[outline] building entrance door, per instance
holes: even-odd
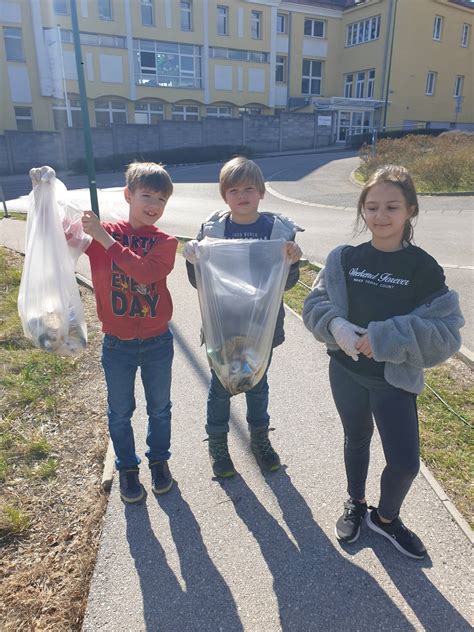
[[[373,115],[373,111],[349,111],[341,110],[338,112],[337,127],[337,142],[344,142],[350,135],[363,133],[370,131],[372,127]]]

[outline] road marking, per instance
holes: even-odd
[[[265,184],[266,190],[273,196],[283,200],[291,203],[313,207],[318,207],[329,208],[339,210],[357,211],[356,207],[350,207],[334,205],[330,205],[322,203],[318,203],[310,202],[288,197],[278,192],[273,189],[268,181]]]
[[[449,264],[439,264],[444,268],[456,269],[467,270],[474,270],[474,266],[468,266]]]

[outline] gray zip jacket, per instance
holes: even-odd
[[[217,211],[212,214],[204,221],[196,238],[199,241],[206,237],[218,238],[223,239],[225,233],[226,219],[230,215],[230,211]],[[261,213],[274,218],[274,221],[270,239],[284,239],[288,241],[294,241],[297,232],[304,230],[289,218],[279,214],[267,212]],[[284,339],[284,309],[282,303],[278,314],[272,346],[275,347],[283,343]],[[286,284],[285,290],[292,288],[297,282],[299,278],[299,261],[291,265]],[[187,272],[190,283],[196,288],[196,282],[194,265],[186,261]]]
[[[458,294],[452,289],[444,293],[428,298],[424,303],[408,314],[395,316],[383,321],[371,321],[368,326],[368,334],[375,361],[385,362],[384,376],[387,382],[396,387],[417,394],[423,390],[424,382],[423,369],[442,363],[459,350],[461,344],[460,329],[465,322],[459,306]],[[328,328],[330,321],[336,317],[348,318],[348,297],[341,256],[345,245],[335,248],[328,256],[325,268],[320,272],[313,285],[313,289],[305,300],[303,312],[304,323],[318,341],[324,342],[329,350],[335,350],[339,348]]]

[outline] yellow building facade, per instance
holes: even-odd
[[[331,125],[336,140],[342,142],[351,134],[383,127],[449,127],[474,128],[473,55],[472,31],[474,3],[466,0],[268,0],[75,0],[78,19],[90,122],[94,127],[107,127],[115,123],[154,124],[161,120],[195,121],[207,117],[235,117],[245,114],[271,115],[281,111],[316,112],[321,125]],[[51,131],[81,124],[78,81],[74,50],[70,0],[0,0],[0,24],[3,44],[0,48],[0,134],[5,130]]]

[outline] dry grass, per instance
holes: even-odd
[[[85,608],[106,502],[100,488],[103,459],[107,444],[105,391],[99,355],[101,338],[92,291],[80,289],[90,331],[88,351],[77,359],[54,362],[55,357],[30,349],[22,337],[18,324],[6,306],[16,294],[15,270],[21,269],[23,259],[15,253],[1,249],[13,280],[8,284],[0,283],[0,408],[1,412],[0,474],[3,484],[0,494],[0,542],[2,561],[0,576],[0,627],[1,631],[48,630],[80,630]],[[24,387],[29,378],[34,384],[36,398],[21,400],[24,395],[12,397],[16,388]],[[40,397],[40,387],[47,396]]]
[[[474,135],[450,132],[439,136],[409,135],[399,139],[383,139],[377,142],[375,155],[372,155],[372,147],[365,146],[360,150],[361,166],[358,170],[364,182],[380,167],[387,164],[403,165],[409,170],[414,180],[418,192],[443,192],[474,191]]]

